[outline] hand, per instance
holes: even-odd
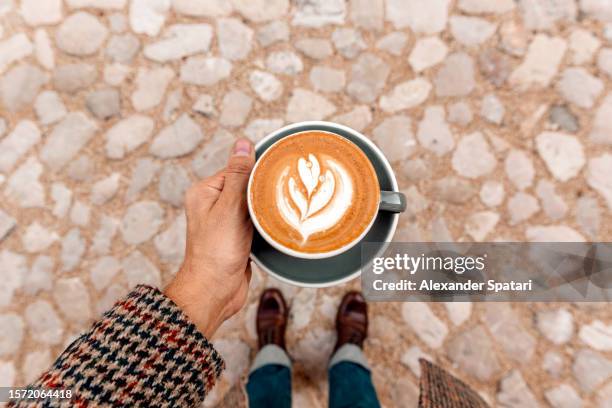
[[[183,264],[175,277],[165,290],[165,294],[177,304],[189,317],[206,337],[210,339],[219,326],[227,319],[239,311],[245,303],[251,274],[249,256],[253,233],[253,227],[249,217],[246,194],[249,176],[255,161],[253,145],[246,139],[239,139],[235,144],[227,167],[216,174],[195,184],[186,192],[185,205],[187,220],[187,229],[186,252]]]

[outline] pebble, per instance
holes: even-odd
[[[55,182],[51,185],[51,197],[54,202],[54,205],[52,211],[53,215],[58,218],[64,218],[67,214],[71,204],[72,196],[72,191],[66,187],[63,183]]]
[[[560,309],[538,311],[536,315],[536,325],[541,334],[551,342],[557,345],[561,345],[566,343],[571,340],[574,332],[574,324],[572,315],[566,308],[558,308]]]
[[[22,318],[16,314],[9,312],[0,315],[0,325],[3,329],[0,333],[0,356],[5,357],[10,357],[19,351],[22,342],[24,325]]]
[[[138,38],[132,34],[128,33],[126,34],[114,35],[110,38],[105,51],[106,55],[112,62],[119,63],[129,64],[140,50],[140,42]]]
[[[510,217],[509,224],[512,225],[516,225],[528,219],[540,210],[540,207],[537,199],[533,195],[522,192],[518,192],[508,199],[507,208]]]
[[[522,150],[512,149],[508,154],[505,160],[505,173],[518,190],[523,190],[531,186],[533,183],[535,172],[531,158]]]
[[[606,74],[612,78],[612,48],[604,48],[599,52],[597,60],[597,67]]]
[[[90,270],[90,280],[96,290],[100,291],[107,287],[114,277],[121,270],[121,264],[115,257],[109,256],[103,256],[96,260]]]
[[[85,155],[81,155],[76,159],[71,162],[68,166],[66,172],[71,179],[78,182],[90,181],[92,178],[96,170],[95,165],[92,161],[91,158]]]
[[[425,109],[423,118],[419,124],[417,134],[417,138],[419,142],[424,148],[433,152],[438,156],[442,156],[447,153],[453,150],[455,144],[453,135],[448,125],[445,120],[445,112],[443,107],[439,106],[431,106]]]
[[[66,116],[67,112],[62,100],[56,92],[52,91],[43,91],[38,95],[34,104],[34,109],[40,123],[46,125],[52,124],[60,120]]]
[[[270,102],[280,98],[283,92],[283,85],[275,76],[267,72],[258,70],[253,70],[249,76],[249,82],[251,87],[260,99],[266,102]]]
[[[460,175],[469,178],[478,178],[490,173],[495,169],[497,161],[495,157],[491,152],[489,145],[483,136],[480,132],[475,132],[461,138],[458,143],[452,158],[452,168]]]
[[[91,120],[81,112],[70,112],[62,121],[58,123],[50,134],[46,137],[46,141],[40,152],[40,159],[44,163],[52,170],[57,171],[69,162],[82,148],[88,144],[98,129],[96,123]]]
[[[5,191],[5,195],[15,201],[20,207],[24,208],[45,207],[45,190],[39,179],[43,171],[43,167],[39,161],[33,157],[29,157],[22,165],[18,167],[8,179]]]
[[[556,105],[551,108],[549,115],[549,121],[558,126],[562,130],[569,133],[574,133],[579,130],[579,126],[577,118],[566,106],[560,105]]]
[[[592,197],[581,197],[576,201],[575,214],[575,221],[584,233],[592,238],[596,238],[599,232],[602,214],[596,198]]]
[[[71,8],[93,8],[105,10],[119,10],[123,9],[125,5],[127,0],[66,0],[67,5]]]
[[[53,258],[44,255],[40,255],[35,258],[29,271],[24,280],[23,290],[25,294],[33,296],[42,291],[47,291],[51,290],[53,282],[52,274],[55,268],[55,262]]]
[[[607,204],[608,208],[612,210],[612,181],[609,176],[612,172],[612,154],[607,153],[589,160],[587,172],[587,183],[603,197]]]
[[[16,370],[14,364],[9,361],[0,361],[0,386],[7,387],[11,387],[15,385],[16,374]]]
[[[612,325],[608,325],[600,320],[593,320],[590,324],[582,326],[578,334],[581,341],[593,349],[601,351],[608,351],[612,350]]]
[[[165,31],[160,40],[144,47],[144,55],[151,60],[162,63],[181,59],[188,56],[209,50],[213,34],[213,30],[209,24],[176,24],[171,26]]]
[[[408,60],[412,68],[416,72],[421,72],[442,62],[446,57],[448,53],[448,48],[446,44],[436,36],[432,36],[418,39],[410,55]]]
[[[232,4],[233,2],[225,0],[205,0],[201,1],[187,0],[172,0],[173,9],[178,13],[194,17],[217,17],[229,15],[233,9]]]
[[[526,363],[530,361],[534,354],[537,341],[535,337],[530,334],[522,323],[518,315],[509,303],[500,303],[497,302],[488,304],[484,316],[484,320],[493,336],[509,358],[520,363]]]
[[[343,0],[311,0],[307,1],[301,1],[296,4],[291,23],[295,26],[320,27],[331,24],[341,25],[345,22],[346,14],[346,2]]]
[[[444,322],[437,317],[426,303],[420,302],[408,302],[403,304],[402,309],[402,314],[404,321],[425,344],[432,349],[436,349],[441,347],[448,333],[448,329]]]
[[[24,317],[31,335],[38,342],[48,345],[57,345],[61,343],[64,332],[63,323],[50,303],[45,300],[38,299],[31,303],[26,307]]]
[[[204,178],[212,175],[221,169],[225,166],[230,153],[230,150],[234,142],[234,136],[226,130],[220,128],[220,129],[216,131],[212,138],[196,156],[192,162],[192,167],[198,178]]]
[[[411,186],[407,189],[402,190],[406,198],[407,203],[407,207],[405,212],[407,216],[411,218],[415,218],[419,213],[425,210],[429,207],[429,203],[427,199],[419,192],[416,186]]]
[[[592,392],[605,382],[608,378],[612,376],[612,361],[607,358],[598,352],[587,349],[581,349],[576,352],[574,361],[572,367],[573,376],[584,392]]]
[[[580,10],[588,16],[601,21],[608,22],[612,21],[612,7],[607,1],[597,0],[580,0]]]
[[[388,94],[381,96],[379,103],[380,107],[386,112],[393,113],[418,106],[426,100],[430,93],[432,86],[430,82],[423,78],[417,78],[396,85]]]
[[[595,101],[604,89],[603,82],[590,74],[583,68],[577,68],[573,67],[564,70],[557,85],[557,90],[566,101],[583,108],[590,108],[594,105]]]
[[[14,291],[20,288],[27,273],[27,268],[26,259],[24,256],[6,249],[0,252],[0,278],[3,283],[0,287],[0,307],[8,306],[11,302],[13,297]],[[0,324],[0,327],[7,327],[5,326]]]
[[[211,86],[228,77],[232,71],[232,63],[226,59],[215,57],[205,57],[197,56],[188,58],[186,62],[181,65],[180,74],[180,80],[185,83],[194,85],[207,86]]]
[[[222,378],[224,380],[228,383],[230,387],[235,385],[245,373],[249,366],[250,360],[249,358],[251,349],[247,344],[240,340],[236,339],[216,339],[213,344],[214,348],[219,352],[225,362],[226,366]]]
[[[7,39],[0,42],[0,73],[4,72],[5,69],[9,67],[12,63],[30,55],[33,51],[33,46],[27,35],[23,33],[18,33]]]
[[[370,53],[363,53],[351,67],[351,79],[347,87],[347,92],[352,98],[361,103],[373,103],[383,90],[390,72],[389,66],[380,58]]]
[[[287,105],[286,116],[285,118],[287,122],[297,122],[309,120],[322,120],[335,113],[336,109],[335,105],[322,96],[311,91],[301,88],[295,88]]]
[[[150,285],[159,288],[161,285],[161,274],[154,264],[144,255],[139,250],[135,250],[122,260],[122,268],[130,290],[139,284]]]
[[[179,266],[183,260],[185,252],[187,231],[187,222],[185,214],[183,212],[177,216],[168,229],[157,235],[154,240],[154,244],[159,257],[162,262],[168,263]]]
[[[450,359],[464,372],[472,376],[481,381],[487,381],[500,372],[501,368],[492,342],[481,324],[470,329],[461,332],[449,341],[447,347],[447,352]],[[478,359],[473,357],[478,355]]]
[[[104,293],[99,299],[96,305],[96,311],[99,316],[103,314],[114,306],[116,302],[123,298],[128,294],[128,290],[123,285],[117,284],[111,284],[108,288]]]
[[[519,5],[522,12],[523,18],[526,28],[533,30],[541,30],[552,29],[558,21],[566,21],[570,22],[575,21],[577,12],[576,3],[572,0],[561,0],[547,1],[543,2],[539,0],[521,0]]]
[[[290,34],[288,25],[283,21],[273,21],[259,28],[254,36],[262,47],[267,47],[275,43],[288,41]],[[299,40],[295,43],[297,49],[301,49],[298,46],[298,42],[303,40]]]
[[[190,118],[188,114],[183,114],[172,124],[162,129],[154,139],[149,149],[150,153],[159,158],[165,159],[183,156],[190,153],[200,144],[204,137],[199,125]],[[179,139],[176,135],[180,135]]]
[[[128,29],[128,25],[127,16],[119,12],[111,14],[107,17],[109,25],[111,32],[116,33],[123,33]]]
[[[360,132],[364,130],[372,121],[372,113],[370,107],[363,105],[359,105],[350,111],[345,113],[334,116],[332,119],[333,122],[345,125],[351,128]]]
[[[59,49],[68,54],[81,57],[95,54],[100,48],[104,42],[108,34],[108,29],[93,15],[87,12],[77,12],[67,17],[59,27],[56,33],[56,43]]]
[[[512,10],[515,8],[515,4],[513,0],[459,0],[458,6],[461,11],[473,14],[502,14]]]
[[[598,393],[599,408],[608,408],[612,406],[612,385],[608,384],[600,389]]]
[[[115,172],[109,176],[93,184],[91,191],[90,201],[96,205],[102,205],[106,203],[114,197],[119,187],[120,177],[121,177],[120,173]]]
[[[535,396],[523,378],[519,370],[515,369],[501,379],[498,393],[497,394],[497,400],[501,406],[512,408],[536,408],[540,407]]]
[[[425,359],[429,361],[434,361],[434,358],[429,354],[425,352],[417,346],[412,346],[406,351],[401,355],[400,360],[401,363],[410,369],[417,378],[421,376],[421,372],[419,360],[421,359]]]
[[[307,328],[310,324],[313,313],[315,309],[315,305],[317,298],[317,290],[310,288],[301,288],[294,298],[291,306],[289,329],[293,332]]]
[[[246,120],[251,110],[253,103],[252,98],[243,92],[239,90],[234,89],[225,94],[221,104],[221,114],[219,118],[219,123],[226,127],[232,128],[241,126]]]
[[[89,292],[81,279],[77,277],[71,278],[62,278],[57,280],[53,292],[53,297],[57,306],[65,317],[71,322],[82,325],[87,324],[92,317],[92,309],[91,309]]]
[[[435,194],[442,200],[454,204],[460,204],[468,201],[475,195],[475,190],[471,182],[467,181],[467,180],[452,176],[448,176],[436,181],[434,185]]]
[[[544,226],[540,225],[538,226],[531,226],[527,228],[525,235],[530,242],[584,242],[584,237],[572,228],[562,225],[558,225]]]
[[[184,195],[191,182],[187,173],[184,168],[178,165],[165,165],[162,169],[159,180],[158,189],[158,193],[161,200],[170,204],[176,207],[180,207],[183,205]]]
[[[383,27],[383,23],[385,11],[385,7],[384,0],[352,0],[350,3],[350,20],[358,27],[368,30],[381,30]]]
[[[144,111],[152,108],[158,105],[161,101],[171,80],[174,78],[175,74],[171,68],[165,67],[158,67],[149,69],[143,68],[139,69],[135,80],[136,88],[131,97],[132,104],[137,111]]]
[[[103,89],[97,90],[87,95],[85,103],[89,111],[97,118],[103,120],[107,120],[114,116],[120,115],[120,96],[118,90],[112,88]]]
[[[9,113],[15,113],[30,105],[34,100],[40,89],[48,80],[48,75],[38,68],[29,64],[21,64],[10,69],[2,78],[0,84],[0,91],[3,103]]]
[[[31,26],[48,25],[60,22],[62,15],[62,4],[61,0],[47,0],[43,2],[35,0],[22,0],[21,2],[20,13],[26,23]]]
[[[233,61],[245,59],[251,51],[251,46],[254,34],[252,29],[237,19],[231,18],[225,18],[217,20],[217,34],[220,52],[223,57]]]
[[[564,364],[563,357],[558,353],[554,351],[549,351],[544,354],[542,361],[542,368],[551,376],[555,378],[559,377],[559,374],[562,372]]]
[[[457,52],[450,55],[445,59],[443,64],[436,74],[434,81],[436,95],[441,97],[450,96],[464,96],[470,94],[475,87],[474,70],[474,63],[472,57],[465,53],[461,52]]]
[[[585,157],[582,145],[575,136],[557,132],[542,132],[536,138],[536,147],[539,154],[544,161],[548,169],[557,180],[564,182],[569,180],[578,175],[585,163]]]
[[[480,211],[469,216],[466,221],[465,228],[466,233],[476,242],[482,242],[495,228],[500,218],[498,213],[491,211]]]
[[[310,72],[309,78],[314,90],[316,91],[329,92],[339,92],[345,87],[346,81],[345,71],[336,69],[327,66],[319,65],[313,67]]]
[[[602,43],[588,30],[581,28],[576,28],[571,33],[569,37],[568,46],[573,64],[580,65],[591,62],[595,53],[596,53]]]
[[[553,37],[543,34],[537,34],[529,46],[526,57],[523,61],[510,75],[509,79],[511,86],[517,86],[522,90],[533,87],[542,88],[548,86],[557,73],[559,65],[565,53],[567,47],[566,41],[558,37]]]
[[[493,48],[489,48],[479,53],[478,62],[480,72],[490,83],[499,88],[505,83],[511,72],[511,62],[509,57]]]
[[[400,56],[405,48],[407,44],[408,40],[408,36],[404,33],[400,31],[395,31],[386,35],[379,39],[376,43],[376,48],[384,51],[392,55],[396,56]]]
[[[54,70],[53,77],[53,82],[54,88],[58,91],[73,94],[93,84],[97,78],[97,70],[92,64],[77,63],[75,64],[68,64],[59,66]]]
[[[48,369],[52,362],[50,349],[41,349],[43,350],[38,350],[27,353],[23,361],[22,368],[22,373],[25,383],[29,384],[33,382]]]
[[[389,161],[394,162],[405,160],[415,151],[416,143],[412,130],[412,123],[409,117],[404,115],[395,115],[384,119],[372,132],[372,139],[381,149]]]
[[[51,231],[41,225],[37,221],[33,221],[26,229],[21,236],[22,245],[26,252],[33,253],[44,251],[55,242],[59,239],[58,235],[53,231]]]
[[[397,29],[409,27],[413,32],[418,33],[430,34],[440,32],[444,30],[446,26],[448,17],[449,0],[435,0],[431,1],[423,0],[415,0],[408,2],[401,0],[387,0],[386,17],[393,25]]]
[[[612,146],[612,125],[609,119],[612,114],[612,93],[606,96],[597,110],[592,124],[592,128],[589,137],[592,142],[605,145]]]
[[[153,120],[147,116],[138,114],[134,114],[118,122],[109,129],[105,136],[106,143],[105,145],[106,157],[113,159],[123,159],[129,153],[148,141],[152,135],[155,124]]]
[[[0,242],[9,236],[12,232],[16,226],[16,219],[11,216],[0,208]]]
[[[367,46],[358,30],[350,28],[336,28],[332,34],[332,41],[337,51],[346,58],[351,59],[357,57],[362,50],[367,49]]]
[[[472,313],[473,308],[473,304],[470,302],[445,302],[444,305],[447,311],[448,316],[454,326],[459,326],[469,319]]]
[[[554,184],[546,180],[540,180],[537,185],[536,189],[536,193],[542,203],[542,208],[549,218],[556,220],[563,218],[568,211],[568,207],[563,199],[555,190]]]
[[[160,165],[152,160],[147,158],[145,158],[137,161],[133,171],[132,176],[125,195],[125,202],[128,203],[133,201],[141,191],[145,189],[152,181],[160,167]]]
[[[8,173],[19,160],[24,155],[34,146],[40,142],[41,138],[41,132],[33,121],[25,120],[21,120],[15,127],[11,133],[0,141],[0,172]]]
[[[492,94],[488,94],[483,97],[481,104],[481,108],[480,113],[483,118],[487,121],[493,124],[500,125],[504,119],[505,109],[502,103],[496,95]]]
[[[253,22],[258,23],[282,19],[287,13],[289,9],[289,0],[233,0],[232,3],[236,11],[241,14],[245,18]]]
[[[274,73],[293,76],[303,71],[303,63],[298,55],[290,51],[276,51],[269,54],[266,60],[266,66],[268,70]]]
[[[99,226],[92,239],[92,244],[90,249],[92,254],[103,255],[109,253],[114,236],[115,236],[119,226],[119,221],[115,218],[105,215],[101,215],[99,222]]]
[[[495,32],[497,28],[495,24],[493,24],[482,18],[457,15],[450,17],[450,32],[457,41],[464,46],[469,47],[473,47],[478,46],[487,41]]]
[[[292,356],[310,375],[323,375],[326,369],[328,360],[333,350],[336,335],[335,331],[316,327],[306,332],[301,340],[294,346]]]
[[[257,142],[267,135],[278,129],[282,127],[284,123],[283,119],[276,118],[274,119],[256,119],[250,122],[244,129],[244,133],[248,138],[254,142]]]
[[[567,384],[561,384],[557,386],[549,389],[545,393],[546,400],[554,407],[563,408],[577,408],[582,407],[583,402],[578,393],[574,389],[574,388]]]
[[[40,65],[49,70],[53,70],[55,66],[55,56],[54,51],[51,44],[51,41],[47,33],[44,29],[36,29],[34,36],[34,49],[36,58]]]
[[[472,111],[469,104],[460,101],[452,104],[448,108],[448,121],[462,126],[466,126],[472,121],[473,117]]]
[[[139,244],[145,242],[155,235],[163,223],[164,217],[164,210],[157,202],[149,201],[139,201],[129,206],[124,214],[120,227],[123,239],[126,244],[133,245]]]
[[[82,237],[79,228],[73,228],[68,231],[62,240],[61,245],[61,254],[60,258],[62,263],[62,271],[67,272],[72,270],[79,265],[81,258],[85,251],[86,247],[86,242]]]
[[[217,115],[216,107],[214,100],[212,96],[208,94],[201,94],[193,105],[192,108],[195,112],[199,113],[207,117],[213,117]]]
[[[166,15],[169,10],[171,4],[171,0],[132,0],[130,4],[129,15],[130,26],[135,33],[141,34],[145,34],[152,37],[158,35],[166,19]]]
[[[114,86],[118,86],[122,84],[126,80],[127,76],[131,73],[131,69],[129,66],[118,63],[114,63],[112,64],[107,64],[104,68],[103,76],[105,82],[109,85]]]

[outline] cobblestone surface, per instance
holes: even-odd
[[[397,240],[612,240],[612,2],[591,0],[68,0],[0,0],[0,328],[0,386],[20,385],[32,379],[107,307],[138,283],[164,286],[181,263],[185,230],[182,194],[190,183],[219,169],[234,138],[244,135],[254,140],[289,122],[310,119],[331,119],[364,132],[386,152],[410,201],[397,235]],[[612,313],[608,304],[380,304],[371,304],[372,326],[366,349],[383,406],[404,407],[417,403],[418,356],[427,356],[465,379],[493,405],[508,407],[612,407]],[[213,341],[228,362],[228,369],[204,406],[244,406],[240,387],[256,347],[254,316],[258,295],[265,286],[278,286],[293,305],[288,344],[295,361],[295,405],[303,408],[326,405],[325,365],[334,341],[333,318],[342,292],[359,284],[322,290],[300,289],[277,282],[255,269],[248,306],[219,330]]]

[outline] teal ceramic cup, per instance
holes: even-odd
[[[267,149],[285,137],[307,131],[319,131],[328,132],[343,137],[352,142],[363,151],[373,166],[377,176],[381,193],[378,213],[365,234],[351,246],[332,256],[300,256],[285,250],[273,241],[259,226],[253,214],[250,214],[255,226],[254,238],[251,251],[251,259],[263,270],[283,282],[306,287],[325,287],[343,283],[359,276],[363,265],[367,263],[368,259],[362,259],[360,242],[378,242],[383,251],[386,242],[391,241],[396,229],[400,213],[404,211],[406,206],[405,196],[398,190],[396,178],[388,161],[375,144],[362,134],[348,127],[334,123],[319,121],[310,121],[292,124],[271,133],[258,142],[255,148],[257,159],[261,158]]]

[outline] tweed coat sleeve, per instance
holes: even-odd
[[[220,355],[172,301],[155,288],[142,285],[137,287],[103,316],[88,332],[78,338],[63,352],[50,369],[29,387],[70,389],[74,395],[71,401],[50,400],[42,401],[35,404],[23,402],[13,403],[11,407],[64,407],[191,407],[200,404],[225,367]]]

